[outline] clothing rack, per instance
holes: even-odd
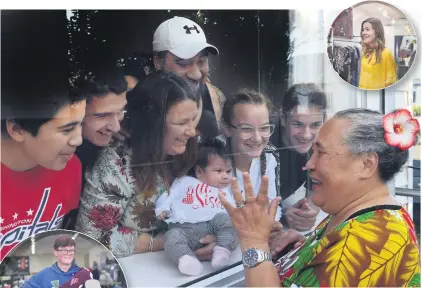
[[[353,44],[350,40],[348,44],[344,43],[338,43],[334,40],[334,44],[327,48],[327,52],[331,63],[334,69],[339,75],[339,76],[352,85],[358,88],[359,84],[360,70],[360,65],[361,49],[360,45]]]
[[[344,39],[340,40],[336,39],[338,40],[334,40],[334,44],[346,43],[353,43],[360,44],[360,39],[359,41],[350,39]],[[350,44],[346,44],[348,45]]]

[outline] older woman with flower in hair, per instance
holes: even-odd
[[[386,116],[374,111],[363,109],[352,109],[339,112],[322,126],[314,142],[312,156],[306,164],[312,180],[312,202],[329,215],[308,238],[300,241],[286,254],[275,257],[276,263],[272,262],[271,248],[279,241],[269,240],[279,199],[274,199],[268,209],[268,178],[263,176],[261,188],[256,198],[248,175],[244,175],[245,183],[245,201],[237,188],[237,181],[233,181],[233,190],[237,208],[232,207],[226,199],[221,195],[222,202],[231,216],[240,239],[247,286],[272,287],[276,286],[291,287],[384,287],[420,286],[420,255],[413,222],[407,211],[390,195],[386,183],[398,172],[408,159],[408,149],[414,144],[419,125],[406,109]],[[283,249],[289,241],[293,243],[300,239],[293,231],[278,235],[285,243],[275,250]]]
[[[386,48],[385,45],[384,29],[381,21],[376,18],[368,18],[362,22],[361,29],[361,41],[362,49],[361,66],[359,88],[373,90],[383,89],[394,84],[397,80],[397,70],[395,61],[391,51]]]

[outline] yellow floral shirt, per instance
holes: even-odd
[[[364,89],[372,90],[376,90],[383,89],[393,84],[397,81],[397,69],[395,61],[393,56],[391,52],[385,47],[381,55],[381,59],[380,63],[376,63],[375,51],[372,54],[370,58],[363,56],[361,58],[361,64],[360,75],[359,88]]]
[[[388,205],[388,207],[379,206],[374,209],[368,209],[346,221],[324,236],[324,230],[330,219],[330,216],[320,223],[313,234],[308,237],[302,246],[288,253],[276,262],[277,267],[282,287],[402,287],[420,287],[420,263],[419,248],[416,238],[415,227],[407,211],[399,206]]]

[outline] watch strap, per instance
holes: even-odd
[[[252,264],[253,263],[248,263],[244,261],[244,256],[243,259],[243,265],[248,268],[253,268],[257,266],[263,262],[267,261],[271,261],[272,263],[272,256],[271,252],[267,251],[265,251],[255,248],[251,248],[246,250],[245,249],[244,255],[249,251],[253,250],[257,255],[258,256],[256,262]]]
[[[260,263],[264,262],[265,261],[272,261],[272,256],[271,252],[267,251],[264,251],[257,249],[261,254],[262,256]]]

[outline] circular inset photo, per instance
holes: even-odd
[[[12,249],[6,256],[0,264],[0,287],[6,288],[79,288],[83,287],[92,288],[109,287],[118,288],[123,288],[127,287],[125,276],[117,260],[107,248],[97,241],[92,238],[78,232],[66,230],[51,230],[37,234],[26,239]]]
[[[387,3],[379,1],[366,1],[357,4],[341,12],[334,21],[329,31],[327,52],[330,61],[334,69],[343,80],[356,87],[367,90],[380,90],[395,84],[405,76],[415,62],[417,50],[417,40],[416,33],[412,24],[406,16],[397,8]]]

